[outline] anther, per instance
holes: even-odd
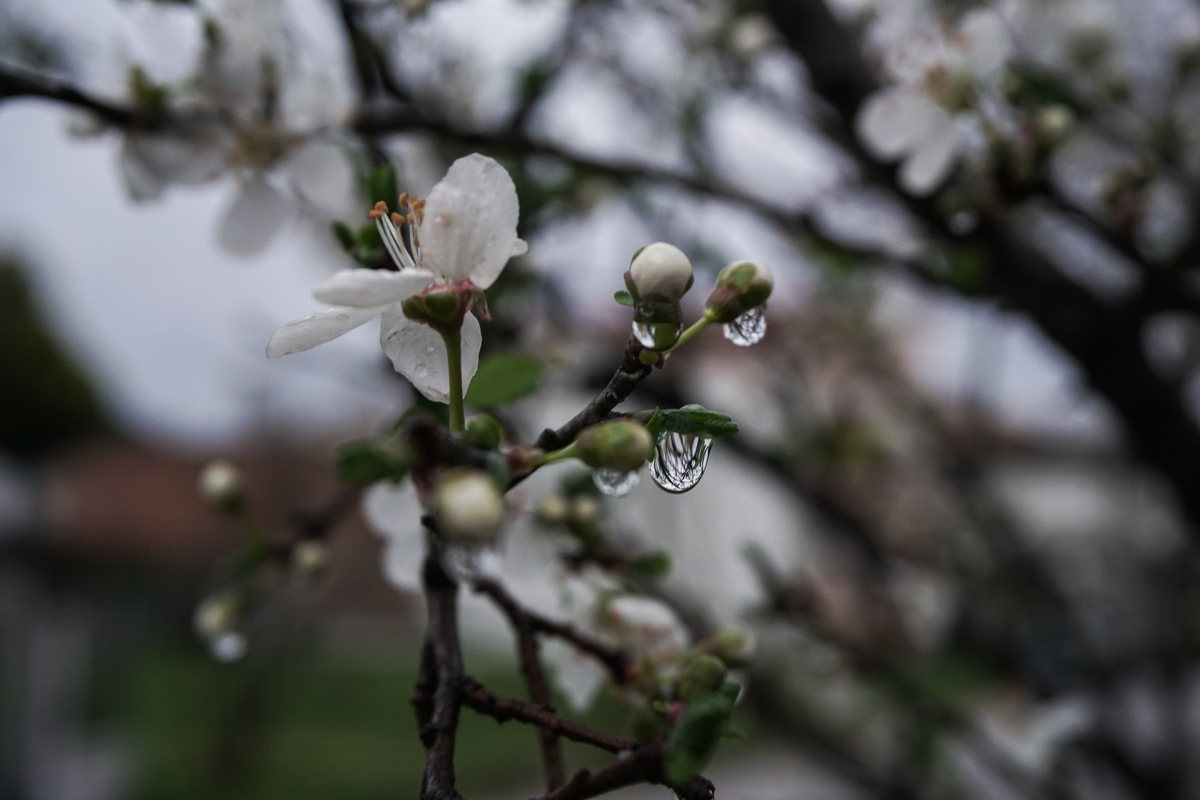
[[[401,226],[405,222],[405,217],[399,213],[395,212],[392,212],[390,217],[393,224],[397,226]]]
[[[409,197],[407,192],[402,192],[399,198],[399,208],[405,208],[408,204],[408,199]]]

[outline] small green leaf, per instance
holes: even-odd
[[[670,554],[663,550],[656,550],[644,554],[631,561],[626,567],[625,573],[627,577],[638,579],[650,579],[662,577],[670,571],[672,564]]]
[[[516,401],[534,391],[540,381],[543,369],[541,362],[529,356],[517,353],[495,353],[483,358],[466,394],[466,402],[477,408],[492,408]]]
[[[619,305],[631,307],[634,306],[634,300],[632,295],[629,291],[621,290],[614,293],[614,298]]]
[[[395,166],[390,162],[375,169],[371,174],[368,185],[368,193],[372,206],[382,201],[395,212],[399,197],[398,182]]]
[[[668,735],[666,752],[664,756],[664,772],[666,779],[676,784],[686,781],[706,766],[713,756],[731,721],[734,704],[726,695],[719,691],[702,693],[691,699]]]
[[[356,242],[355,232],[345,223],[339,220],[335,220],[332,224],[332,229],[335,236],[346,252],[349,253],[355,248]]]
[[[703,436],[714,439],[725,437],[738,432],[739,428],[729,415],[708,410],[698,405],[688,405],[678,409],[670,410],[658,409],[646,424],[647,428],[656,439],[663,433],[671,432]]]
[[[337,465],[339,476],[346,483],[360,485],[386,479],[398,482],[406,475],[411,464],[411,456],[404,444],[394,437],[388,436],[347,443],[338,449]]]

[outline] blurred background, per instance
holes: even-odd
[[[197,496],[199,469],[216,456],[240,466],[265,536],[282,542],[344,494],[333,467],[337,444],[386,429],[415,399],[380,351],[372,323],[316,350],[269,362],[263,352],[274,329],[316,308],[309,289],[333,271],[382,257],[368,237],[339,244],[331,223],[364,224],[370,169],[390,159],[403,189],[423,197],[456,157],[479,150],[502,160],[517,184],[528,251],[490,292],[484,349],[519,353],[541,365],[538,390],[501,413],[522,442],[567,419],[608,381],[629,336],[629,313],[611,299],[635,250],[658,239],[683,247],[698,273],[684,310],[695,317],[718,270],[731,260],[759,259],[776,275],[765,339],[744,350],[710,329],[647,380],[628,408],[698,404],[733,415],[742,432],[718,442],[699,488],[675,497],[646,482],[602,511],[624,539],[670,552],[673,569],[654,585],[698,636],[735,624],[758,640],[737,720],[749,732],[707,771],[723,798],[1200,798],[1200,583],[1196,582],[1200,502],[1200,4],[1184,0],[5,0],[0,10],[0,798],[377,798],[418,793],[424,758],[409,706],[424,611],[382,555],[384,542],[356,512],[329,530],[329,568],[315,583],[279,586],[250,619],[245,657],[223,664],[192,633],[192,615],[243,545],[241,532]],[[541,792],[536,735],[464,713],[459,752],[460,788],[467,797],[525,797]],[[550,596],[546,535],[528,513],[570,470],[545,469],[515,492],[504,570],[530,602]],[[466,601],[467,668],[503,694],[522,694],[508,631],[500,618]],[[602,696],[586,718],[613,731],[628,723],[621,705]],[[603,762],[569,747],[571,768]]]

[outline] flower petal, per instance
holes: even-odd
[[[371,308],[398,302],[419,293],[432,283],[435,276],[426,270],[408,269],[399,272],[357,268],[340,270],[313,290],[314,299],[328,304],[358,308]]]
[[[419,591],[421,587],[421,571],[425,545],[423,531],[418,521],[422,513],[415,489],[410,481],[397,485],[387,482],[377,483],[365,492],[362,502],[363,515],[370,528],[386,540],[383,555],[383,567],[385,576],[392,585],[404,590]]]
[[[550,669],[557,689],[563,694],[574,711],[580,713],[588,711],[592,706],[607,677],[606,673],[593,657],[558,639],[547,638],[544,642],[542,652],[546,664]]]
[[[314,141],[306,144],[290,158],[290,178],[298,194],[318,209],[332,217],[347,211],[355,199],[356,187],[355,175],[341,148],[331,143]]]
[[[505,169],[493,159],[474,154],[457,160],[428,196],[419,233],[422,252],[422,264],[454,281],[471,280],[482,289],[490,286],[502,270],[517,246],[516,228],[519,215],[519,206],[515,185]]]
[[[937,128],[940,119],[945,118],[945,112],[924,94],[900,88],[891,88],[876,92],[867,100],[858,117],[857,130],[859,137],[870,151],[878,158],[889,160],[899,158],[912,152]]]
[[[267,357],[272,358],[307,350],[336,338],[380,315],[387,306],[378,306],[371,308],[335,307],[310,314],[286,324],[273,335],[267,347]]]
[[[1012,52],[1012,41],[1007,25],[998,13],[987,9],[976,9],[966,14],[963,18],[958,31],[958,38],[965,63],[977,76],[987,76],[1002,67]]]
[[[448,402],[449,382],[448,377],[447,352],[441,336],[426,324],[415,322],[405,317],[399,307],[393,306],[383,314],[381,326],[381,345],[392,362],[395,370],[406,377],[423,396],[437,402]],[[480,322],[469,312],[464,319],[461,336],[463,387],[465,391],[477,369],[481,342]]]
[[[903,165],[899,174],[899,182],[906,191],[915,196],[925,196],[929,194],[944,182],[954,167],[959,148],[958,130],[953,120],[946,116],[943,122],[928,140],[923,143]]]
[[[248,256],[253,255],[263,250],[283,225],[287,217],[287,202],[265,179],[261,174],[256,174],[246,183],[237,199],[227,212],[219,236],[220,245],[235,255]]]

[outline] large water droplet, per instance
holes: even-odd
[[[747,347],[757,344],[764,338],[767,328],[767,323],[764,304],[748,311],[739,316],[732,322],[724,325],[724,335],[729,341],[738,346]]]
[[[670,347],[677,341],[682,330],[682,324],[660,323],[643,323],[635,321],[632,325],[633,335],[644,348],[652,350],[664,350]]]
[[[244,657],[248,649],[248,641],[245,635],[239,632],[227,632],[216,637],[210,641],[209,645],[212,656],[219,661],[229,663],[237,661]]]
[[[596,486],[603,494],[614,497],[621,497],[627,495],[639,484],[641,477],[640,470],[626,472],[601,468],[593,470],[593,480]]]
[[[426,348],[426,353],[431,355],[435,353],[436,349],[437,348],[433,345],[428,345]]]
[[[706,468],[713,442],[711,438],[673,432],[662,434],[656,444],[654,459],[651,463],[651,474],[655,482],[666,491],[674,493],[683,493],[693,488],[701,479]]]

